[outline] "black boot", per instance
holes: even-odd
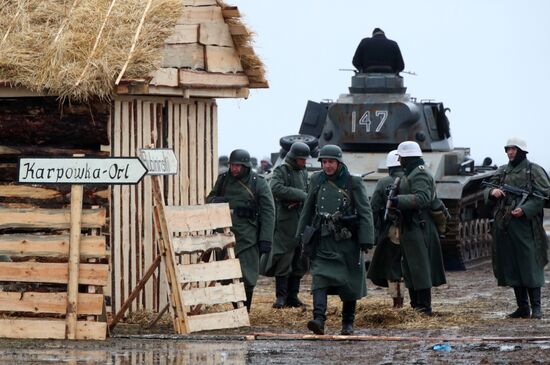
[[[245,284],[245,290],[246,298],[245,305],[247,309],[247,312],[250,313],[252,301],[254,286],[246,286]]]
[[[351,301],[347,301],[343,302],[342,307],[342,324],[341,335],[352,335],[354,331],[353,328],[353,323],[355,318],[356,304],[356,299]]]
[[[530,301],[531,307],[531,318],[536,319],[542,319],[541,302],[541,289],[540,287],[538,288],[528,288],[528,293]]]
[[[408,290],[410,298],[410,304],[413,309],[417,308],[418,306],[418,300],[417,295],[418,297],[418,291],[409,288]]]
[[[514,293],[516,298],[516,302],[518,307],[514,312],[508,315],[509,318],[530,318],[530,311],[528,297],[528,291],[526,287],[514,287]],[[539,303],[540,306],[540,300]]]
[[[288,295],[285,305],[288,307],[292,307],[296,308],[301,307],[305,307],[305,304],[300,301],[298,297],[300,286],[301,277],[297,276],[290,276],[288,279]]]
[[[326,319],[327,299],[327,289],[318,289],[313,291],[313,304],[314,306],[313,311],[313,315],[314,319],[309,321],[307,324],[308,329],[315,333],[315,334],[322,335],[324,334],[324,327]]]
[[[275,286],[276,290],[276,300],[274,304],[273,303],[272,308],[279,309],[284,307],[286,303],[287,299],[288,291],[287,289],[289,280],[288,277],[278,276],[276,276]]]
[[[416,291],[417,293],[417,306],[415,309],[422,314],[424,314],[430,316],[432,315],[431,300],[431,288],[426,288],[428,289],[423,289]]]

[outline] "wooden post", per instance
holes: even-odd
[[[80,252],[81,220],[82,211],[83,189],[83,185],[72,185],[71,190],[70,242],[68,268],[67,308],[66,313],[66,339],[76,339],[77,323],[77,305],[79,274]]]

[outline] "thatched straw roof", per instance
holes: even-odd
[[[115,91],[115,82],[131,79],[151,80],[157,70],[174,68],[171,58],[184,58],[188,49],[175,47],[181,40],[173,39],[178,30],[197,23],[192,16],[202,13],[189,10],[193,8],[220,8],[220,15],[224,9],[235,9],[215,0],[0,0],[0,81],[36,92],[59,96],[63,99],[84,100],[95,98],[109,99]],[[239,57],[243,68],[232,72],[240,72],[244,75],[247,70],[253,70],[265,84],[263,66],[253,51],[249,56]],[[234,44],[225,48],[237,49],[249,46],[251,35],[246,33],[238,45],[239,36],[232,36]],[[175,66],[176,70],[210,71],[204,67],[181,64]],[[228,16],[228,21],[242,24],[238,18]],[[205,28],[204,21],[199,19],[199,24]],[[185,87],[178,80],[176,87]],[[171,47],[173,52],[167,52],[166,47]]]

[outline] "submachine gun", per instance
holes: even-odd
[[[486,181],[482,181],[481,185],[486,187],[497,188],[501,190],[506,193],[521,197],[521,199],[516,206],[517,207],[521,206],[526,200],[530,195],[544,200],[549,200],[549,198],[536,192],[530,192],[527,190],[513,186],[508,184],[504,184],[500,185],[491,183]]]
[[[393,184],[388,187],[388,191],[386,205],[384,213],[383,221],[386,222],[389,220],[392,215],[391,211],[392,203],[392,199],[398,195],[399,184],[400,182],[400,177],[396,177],[396,178],[393,183]]]

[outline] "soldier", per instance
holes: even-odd
[[[307,196],[307,184],[308,178],[305,164],[310,152],[309,146],[302,142],[294,142],[286,156],[283,164],[275,168],[270,184],[276,204],[276,222],[273,247],[267,263],[266,274],[276,278],[276,300],[272,308],[295,307],[300,307],[304,305],[298,298],[301,278],[308,269],[301,258],[301,247],[296,236],[296,230],[303,204]]]
[[[218,161],[218,175],[224,173],[228,171],[228,163],[229,159],[228,158],[226,155],[221,155],[223,156],[219,156]]]
[[[363,73],[370,72],[378,72],[393,73],[397,74],[404,69],[404,63],[400,49],[398,45],[395,41],[386,38],[385,33],[378,27],[373,30],[372,38],[366,38],[362,39],[355,52],[352,63],[356,69]]]
[[[542,224],[544,201],[550,186],[549,179],[544,169],[526,158],[528,151],[526,142],[519,138],[510,138],[504,148],[509,160],[508,164],[499,167],[495,175],[490,178],[489,182],[499,185],[505,184],[526,190],[529,194],[524,199],[520,196],[505,191],[501,188],[489,188],[485,190],[485,198],[487,203],[495,207],[493,230],[492,234],[493,238],[493,271],[499,286],[509,286],[513,287],[518,308],[507,317],[514,318],[530,318],[542,319],[541,302],[541,287],[545,284],[544,273],[544,268],[548,261],[547,254],[547,237]]]
[[[232,224],[231,230],[235,234],[236,244],[235,253],[240,262],[246,294],[246,305],[249,312],[250,310],[254,288],[256,284],[259,272],[259,255],[269,253],[273,239],[274,219],[274,206],[272,194],[267,183],[264,178],[251,171],[250,155],[246,150],[236,149],[229,156],[229,171],[219,175],[214,187],[207,197],[207,203],[228,202],[231,210]]]
[[[431,287],[445,284],[446,280],[438,231],[430,213],[432,204],[436,198],[435,183],[432,176],[425,167],[422,157],[422,152],[418,144],[413,141],[406,141],[399,144],[397,151],[401,165],[404,170],[404,175],[399,184],[399,194],[392,201],[392,207],[401,212],[399,238],[403,258],[402,263],[402,268],[406,286],[409,290],[411,306],[419,312],[428,315],[432,315],[431,300]]]
[[[343,161],[340,147],[333,145],[326,145],[319,151],[319,159],[322,164],[322,171],[312,175],[308,194],[299,221],[297,233],[301,233],[305,251],[311,251],[311,265],[313,305],[313,319],[308,322],[307,327],[316,334],[324,334],[327,304],[327,295],[339,295],[342,302],[342,335],[352,335],[355,315],[356,301],[366,295],[364,252],[373,247],[374,239],[374,230],[372,220],[372,213],[361,177],[351,176]],[[307,233],[312,226],[318,229],[317,239],[309,239]]]
[[[386,160],[386,166],[388,169],[388,175],[378,181],[371,199],[371,204],[376,235],[375,239],[376,245],[372,260],[370,264],[367,276],[375,285],[386,287],[393,300],[393,308],[403,308],[403,289],[401,286],[402,275],[401,264],[401,249],[399,245],[399,241],[397,221],[395,215],[390,221],[384,221],[385,209],[388,196],[388,191],[393,185],[397,177],[402,178],[403,172],[396,149],[388,153]]]

